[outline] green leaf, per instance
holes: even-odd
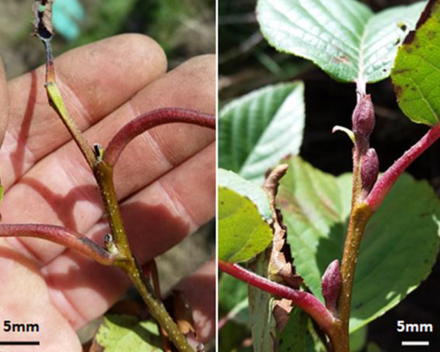
[[[377,82],[389,76],[398,45],[404,38],[408,30],[414,28],[418,17],[422,10],[424,3],[417,3],[411,6],[402,6],[391,8],[375,14],[365,5],[354,0],[259,0],[257,7],[257,16],[263,34],[270,44],[281,51],[303,57],[312,61],[336,80],[347,82]]]
[[[2,203],[4,195],[4,189],[2,185],[0,185],[0,204]]]
[[[242,178],[234,173],[223,170],[219,170],[218,179],[219,186],[218,195],[218,215],[219,225],[218,258],[221,260],[231,262],[242,262],[250,260],[265,249],[271,243],[273,235],[272,230],[268,222],[271,218],[269,205],[267,197],[261,188],[257,185]]]
[[[290,313],[288,322],[282,331],[278,334],[277,341],[278,339],[279,352],[307,352],[307,337],[308,339],[307,330],[309,317],[305,312],[297,308],[293,308],[292,312]]]
[[[127,315],[108,315],[104,317],[104,322],[100,327],[97,333],[96,339],[99,345],[103,347],[105,352],[129,352],[133,351],[140,352],[158,352],[162,351],[161,347],[161,341],[158,330],[157,323],[150,321],[140,321],[135,317]]]
[[[367,225],[360,249],[354,283],[350,331],[353,332],[384,313],[399,303],[408,293],[412,291],[428,276],[436,259],[440,243],[439,232],[440,202],[426,181],[415,181],[411,176],[404,174],[392,189],[382,205]],[[282,210],[284,222],[288,229],[288,238],[297,271],[303,278],[314,294],[323,301],[320,284],[320,279],[331,260],[342,258],[342,250],[348,223],[351,199],[351,175],[347,174],[337,177],[319,171],[296,156],[289,160],[289,171],[282,180],[278,196],[278,205]]]
[[[350,352],[359,352],[363,350],[367,342],[367,338],[368,328],[366,325],[352,333],[349,337],[350,339]]]
[[[302,141],[305,117],[304,106],[304,87],[302,82],[269,86],[246,95],[226,105],[220,112],[219,125],[219,166],[225,169],[232,170],[247,179],[262,183],[266,171],[279,163],[280,159],[289,154],[298,154]]]
[[[232,190],[241,195],[247,198],[253,202],[257,207],[261,215],[269,224],[272,220],[273,216],[270,206],[268,197],[263,188],[254,183],[247,180],[233,172],[222,169],[218,169],[217,175],[217,179],[218,185]]]
[[[423,15],[416,31],[410,33],[404,43],[400,48],[397,55],[395,65],[392,71],[392,80],[400,108],[413,122],[425,124],[431,126],[439,123],[440,107],[440,65],[439,61],[440,53],[440,3],[437,1],[431,1]]]
[[[244,326],[240,324],[237,324],[233,321],[229,321],[226,325],[221,328],[218,333],[218,352],[245,352],[252,352],[252,349],[248,348],[244,349],[243,346],[243,342],[250,337],[249,328]]]
[[[248,295],[248,285],[244,282],[236,279],[229,275],[225,274],[220,276],[218,293],[220,314],[225,313],[228,317],[228,319],[240,324],[245,325],[249,324]]]

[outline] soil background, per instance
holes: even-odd
[[[344,84],[336,82],[315,66],[301,59],[279,53],[270,47],[261,36],[255,16],[255,0],[220,0],[219,15],[219,84],[221,105],[233,99],[262,86],[299,79],[305,82],[306,126],[300,155],[314,166],[326,172],[336,175],[351,171],[352,166],[351,155],[352,144],[345,134],[331,134],[332,126],[339,125],[351,128],[351,117],[356,101],[354,84]],[[440,300],[440,259],[429,276],[414,292],[410,294],[397,306],[370,324],[368,330],[368,341],[373,341],[385,351],[391,352],[410,351],[440,351]],[[402,114],[397,105],[394,93],[389,79],[379,83],[368,85],[367,90],[372,95],[377,117],[375,130],[372,135],[371,146],[375,148],[379,156],[381,172],[385,170],[427,131],[427,127],[414,124]],[[428,181],[440,197],[440,143],[438,142],[411,165],[407,171],[419,180],[423,179]],[[396,332],[397,323],[400,319],[408,323],[429,323],[434,325],[434,333],[427,336],[413,333],[405,338],[415,340],[429,339],[432,346],[419,348],[411,347],[401,347],[400,342],[404,339],[403,335]],[[415,3],[411,0],[372,0],[364,2],[375,11],[397,5]]]

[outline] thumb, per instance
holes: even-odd
[[[9,115],[9,102],[7,84],[6,80],[6,76],[3,64],[3,62],[0,57],[0,147],[2,145],[7,126]]]

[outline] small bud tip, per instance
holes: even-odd
[[[342,285],[342,277],[338,260],[335,260],[329,264],[322,278],[322,291],[325,301],[326,307],[332,311],[336,313],[336,307]]]
[[[362,188],[364,192],[369,193],[373,187],[378,177],[379,171],[379,160],[376,152],[374,148],[370,148],[361,159],[361,172]]]
[[[366,95],[359,101],[353,113],[352,120],[353,127],[353,131],[357,139],[359,138],[364,139],[368,138],[372,132],[374,128],[375,124],[374,107],[370,95]]]

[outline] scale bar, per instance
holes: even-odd
[[[10,345],[14,345],[18,346],[23,345],[35,345],[39,346],[40,344],[40,342],[38,341],[0,341],[0,345],[5,346]]]
[[[402,346],[429,346],[429,341],[402,341]]]

